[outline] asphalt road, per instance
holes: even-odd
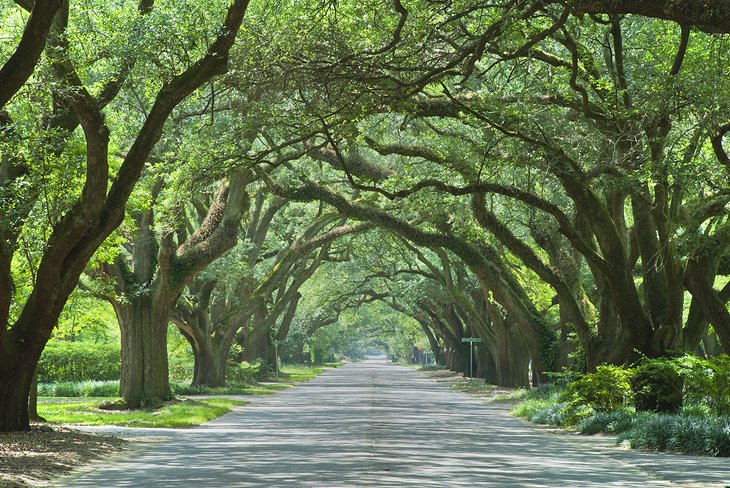
[[[107,463],[60,481],[61,486],[82,487],[241,487],[257,486],[330,487],[460,487],[654,487],[681,486],[667,480],[696,483],[700,487],[730,485],[730,463],[726,460],[640,453],[608,447],[608,442],[583,437],[553,434],[508,415],[505,406],[470,397],[409,369],[370,360],[332,370],[307,383],[255,402],[196,429],[136,431],[137,435],[153,435],[154,440],[127,457]]]

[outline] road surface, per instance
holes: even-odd
[[[307,383],[256,402],[198,428],[169,430],[151,429],[135,432],[154,435],[157,440],[124,458],[76,474],[59,482],[62,486],[83,487],[360,487],[602,487],[666,487],[679,486],[667,480],[695,481],[697,486],[730,486],[730,461],[705,458],[646,454],[606,447],[606,441],[568,435],[555,435],[509,415],[505,406],[465,395],[409,369],[372,360],[332,370]]]

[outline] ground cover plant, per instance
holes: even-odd
[[[706,360],[691,356],[684,356],[679,358],[642,360],[633,367],[599,366],[596,372],[583,375],[565,385],[558,384],[521,392],[522,399],[513,410],[514,414],[535,423],[570,428],[589,435],[604,433],[617,436],[617,442],[634,448],[713,456],[730,456],[730,417],[725,411],[726,387],[730,372],[727,366],[727,356],[722,356]]]

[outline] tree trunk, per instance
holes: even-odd
[[[29,419],[35,421],[45,422],[47,420],[38,414],[37,408],[38,390],[38,374],[37,368],[33,375],[29,398],[28,405],[29,415]]]
[[[115,306],[121,330],[122,369],[121,373],[120,394],[130,408],[136,408],[147,405],[159,405],[163,401],[171,398],[168,375],[167,340],[167,324],[170,310],[156,306],[148,293],[130,297],[129,302]]]
[[[28,400],[37,360],[22,353],[6,351],[3,355],[3,364],[0,370],[0,413],[0,432],[7,432],[29,430],[29,423]]]
[[[259,310],[254,317],[252,330],[247,334],[246,341],[242,346],[242,360],[251,362],[260,359],[266,363],[265,367],[272,366],[269,360],[272,346],[271,339],[271,332],[268,326],[265,310]]]
[[[193,347],[194,359],[194,373],[192,386],[197,386],[218,387],[225,386],[225,370],[228,351],[224,351],[219,342],[210,337],[211,340],[197,341]]]
[[[487,383],[495,385],[498,385],[500,380],[497,374],[497,367],[494,355],[490,348],[485,347],[484,369],[483,375]]]

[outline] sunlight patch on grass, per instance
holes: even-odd
[[[80,401],[42,403],[38,405],[39,414],[44,417],[50,422],[67,424],[88,425],[112,425],[128,427],[188,427],[198,425],[227,413],[235,406],[245,405],[245,402],[220,398],[195,400],[190,399],[163,406],[157,409],[122,410],[116,411],[101,410],[97,407],[102,401],[110,399],[98,398]]]
[[[280,373],[281,373],[280,379],[285,381],[294,382],[301,382],[310,380],[324,372],[325,368],[302,365],[291,365],[287,364],[282,366]]]

